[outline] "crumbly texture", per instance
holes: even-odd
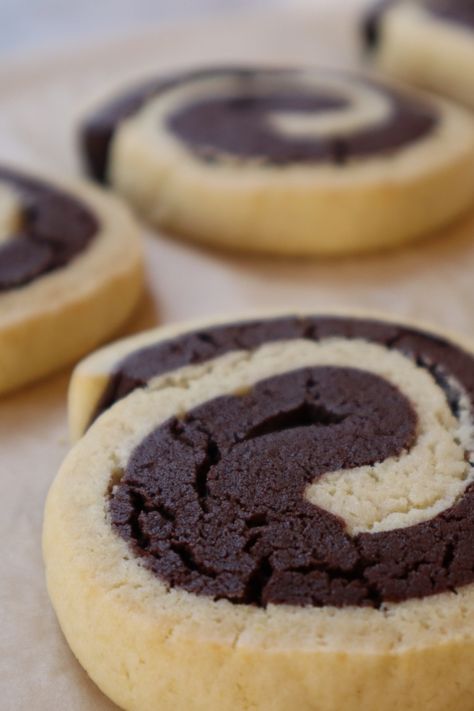
[[[414,407],[418,421],[422,410],[432,414],[454,449],[441,447],[436,456],[449,467],[458,439],[468,436],[445,391],[427,371],[402,354],[364,340],[328,339],[319,343],[297,340],[265,344],[252,352],[230,352],[205,364],[182,368],[145,389],[137,389],[107,410],[71,451],[51,489],[45,510],[44,551],[49,591],[63,630],[74,652],[92,678],[120,706],[131,711],[141,711],[158,706],[165,711],[200,710],[289,711],[294,708],[323,711],[391,711],[420,709],[470,711],[472,704],[472,655],[474,651],[474,587],[467,582],[456,590],[376,607],[320,606],[235,604],[171,587],[150,570],[111,525],[109,510],[110,498],[122,480],[133,453],[159,427],[174,417],[180,419],[219,398],[241,396],[266,379],[284,376],[297,368],[334,367],[359,368],[392,384]],[[91,378],[94,360],[97,374],[111,359],[111,348],[88,361]],[[470,482],[463,476],[454,501],[461,501]],[[397,484],[381,469],[387,492]],[[414,471],[413,491],[425,474]],[[120,343],[114,354],[123,356],[128,346]],[[393,526],[392,535],[399,524],[409,531],[409,520]],[[419,506],[428,510],[433,502],[426,502]],[[440,502],[451,505],[442,492]],[[428,445],[427,458],[435,451]],[[140,336],[141,344],[152,336]]]
[[[59,245],[54,253],[48,247],[41,253],[46,261],[38,263],[39,254],[27,248],[23,260],[14,259],[15,273],[23,275],[19,284],[12,284],[0,292],[0,393],[7,392],[52,372],[79,358],[102,342],[115,331],[130,314],[141,292],[142,274],[141,253],[136,226],[126,208],[96,188],[81,184],[59,187],[57,182],[48,180],[49,184],[61,194],[67,193],[84,205],[84,214],[90,215],[96,228],[91,239],[75,254],[71,254],[62,265],[51,261],[53,253],[62,259],[66,253],[60,243],[64,227],[55,222],[55,214],[49,209],[34,213],[42,219],[36,221],[36,230],[47,235],[53,234]],[[10,229],[24,225],[22,214],[23,205],[8,184],[0,207],[4,212],[4,223]],[[2,250],[21,244],[23,237],[10,235],[2,241]],[[44,248],[38,243],[32,242],[34,250]],[[32,266],[28,277],[25,271],[25,266]]]
[[[366,24],[366,39],[372,47],[375,61],[382,70],[402,80],[452,98],[470,107],[474,108],[474,15],[472,3],[462,0],[447,2],[441,0],[422,3],[411,0],[391,0]]]
[[[232,96],[243,94],[237,69],[200,77],[183,75],[181,80],[147,100],[136,112],[118,124],[110,144],[107,176],[112,186],[127,198],[151,223],[185,237],[227,248],[286,254],[333,254],[378,249],[400,244],[427,234],[457,217],[471,205],[474,182],[474,134],[472,118],[460,109],[435,99],[373,83],[359,77],[317,72],[271,74],[271,87],[294,94],[326,96],[326,108],[308,112],[307,103],[292,111],[281,95],[275,108],[261,100],[269,81],[264,71],[244,80],[244,87],[258,96],[255,109],[239,111],[239,102],[232,103]],[[215,129],[215,146],[212,141],[214,120],[201,121],[199,136],[189,129],[189,113],[215,111],[223,103],[245,129],[228,133]],[[402,96],[407,105],[419,106],[400,115],[396,96]],[[390,137],[402,135],[394,146],[387,142],[387,125]],[[233,134],[240,135],[237,151]],[[407,138],[402,127],[411,126]],[[309,160],[313,151],[320,157]]]

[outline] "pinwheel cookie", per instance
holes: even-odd
[[[396,245],[427,233],[455,218],[472,204],[474,188],[474,121],[466,113],[444,102],[357,75],[318,70],[216,68],[148,83],[108,104],[88,119],[82,130],[82,145],[90,173],[108,181],[151,222],[190,238],[225,247],[289,254],[356,252]]]
[[[98,189],[81,184],[65,188],[51,182],[28,176],[8,168],[0,167],[0,394],[45,375],[84,355],[111,335],[130,313],[138,298],[141,282],[141,257],[136,228],[126,208]]]
[[[351,316],[297,315],[158,331],[119,344],[90,357],[77,370],[71,393],[72,410],[82,409],[82,423],[98,418],[67,457],[49,493],[45,514],[44,551],[49,592],[68,642],[91,677],[109,697],[128,711],[188,711],[252,709],[256,711],[416,711],[471,711],[474,688],[474,514],[473,440],[474,354],[455,341],[398,323]]]
[[[381,68],[398,77],[456,99],[474,108],[474,3],[470,0],[384,0],[375,4],[365,19],[364,28],[364,40]]]

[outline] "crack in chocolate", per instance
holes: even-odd
[[[438,113],[431,103],[421,101],[368,79],[352,75],[352,85],[361,84],[376,91],[387,100],[391,109],[390,116],[376,125],[362,127],[346,135],[304,138],[287,135],[272,128],[268,118],[273,113],[280,114],[290,112],[317,116],[327,111],[347,110],[350,103],[342,88],[339,92],[317,89],[313,91],[297,86],[298,71],[289,69],[265,69],[234,67],[223,67],[187,72],[160,80],[148,81],[112,101],[87,120],[81,131],[81,146],[89,173],[98,180],[106,181],[110,149],[115,134],[122,122],[135,114],[150,100],[179,86],[211,78],[230,77],[236,93],[229,97],[214,96],[204,90],[202,98],[188,103],[167,116],[167,128],[200,160],[214,162],[224,155],[245,159],[257,159],[267,164],[282,165],[328,161],[336,165],[344,165],[349,159],[376,155],[406,146],[430,134],[438,123]],[[281,88],[269,90],[262,94],[261,80],[268,79],[274,81],[277,76],[281,79]]]
[[[431,375],[434,380],[445,394],[448,405],[453,415],[458,419],[461,413],[461,400],[464,394],[461,388],[450,379],[449,376],[442,367],[435,363],[431,362],[426,358],[419,354],[416,358],[416,364],[420,367],[426,369]]]
[[[296,428],[316,426],[326,426],[343,422],[347,415],[332,412],[323,405],[320,404],[316,405],[305,400],[292,410],[277,413],[263,422],[257,425],[246,434],[246,441],[268,434]]]

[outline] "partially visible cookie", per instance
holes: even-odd
[[[102,414],[68,455],[48,495],[44,528],[44,552],[49,591],[63,631],[76,656],[103,691],[127,711],[190,711],[251,709],[255,711],[420,711],[471,711],[474,688],[474,357],[472,349],[442,335],[391,321],[351,315],[295,314],[153,332],[102,351],[80,366],[72,394],[96,376],[102,377],[102,399],[88,411]]]
[[[455,218],[472,205],[474,189],[474,122],[468,114],[445,102],[370,78],[319,69],[274,69],[229,67],[187,72],[145,84],[103,106],[85,122],[81,135],[82,150],[91,175],[108,182],[151,222],[185,237],[223,247],[286,254],[333,254],[391,247],[428,233]]]
[[[0,393],[4,393],[45,375],[79,358],[112,335],[132,311],[141,292],[142,274],[142,256],[135,224],[127,209],[114,198],[94,187],[83,184],[67,186],[29,176],[9,168],[0,167]]]
[[[364,39],[380,68],[401,79],[452,98],[474,109],[474,3],[470,0],[381,0],[375,4],[366,17],[364,24]]]

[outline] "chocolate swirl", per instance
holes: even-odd
[[[20,287],[30,283],[39,277],[65,266],[85,249],[93,238],[99,227],[96,218],[89,209],[74,197],[44,182],[28,177],[10,169],[0,168],[0,183],[6,183],[18,196],[21,215],[20,224],[17,231],[0,246],[0,292]]]
[[[257,383],[248,393],[238,396],[222,396],[197,407],[181,419],[172,418],[159,426],[133,451],[123,476],[110,495],[110,515],[114,527],[150,569],[171,586],[235,603],[265,606],[269,604],[378,606],[389,603],[450,591],[474,581],[474,485],[469,485],[455,504],[427,521],[395,530],[350,535],[343,520],[304,499],[305,488],[324,473],[381,462],[411,448],[416,440],[417,418],[409,401],[398,389],[376,374],[352,368],[316,367],[292,371]],[[122,385],[108,401],[139,387],[138,370],[144,380],[189,363],[203,362],[234,349],[250,349],[267,342],[300,338],[322,340],[333,336],[362,339],[402,352],[432,374],[457,416],[461,391],[472,405],[474,394],[474,357],[447,341],[406,327],[366,320],[316,317],[292,318],[228,325],[184,335],[137,352],[121,363],[115,375],[115,386]]]
[[[224,155],[243,160],[259,160],[271,165],[310,164],[325,162],[341,165],[352,159],[368,157],[403,148],[430,134],[438,122],[437,112],[431,104],[363,78],[334,72],[243,68],[236,67],[204,70],[144,84],[105,106],[85,123],[81,135],[81,142],[89,172],[98,180],[105,180],[111,142],[122,121],[136,113],[152,98],[166,96],[170,90],[189,87],[193,92],[190,98],[171,110],[166,119],[166,129],[200,160],[213,161]],[[386,107],[386,116],[356,122],[352,130],[337,129],[318,133],[318,120],[329,113],[349,115],[353,109],[353,90],[372,92]],[[270,117],[296,116],[313,120],[316,131],[309,129],[308,135],[298,135],[273,126]],[[223,90],[205,83],[213,78],[229,85]],[[199,96],[194,93],[200,82],[204,83]],[[312,76],[312,84],[306,80]]]

